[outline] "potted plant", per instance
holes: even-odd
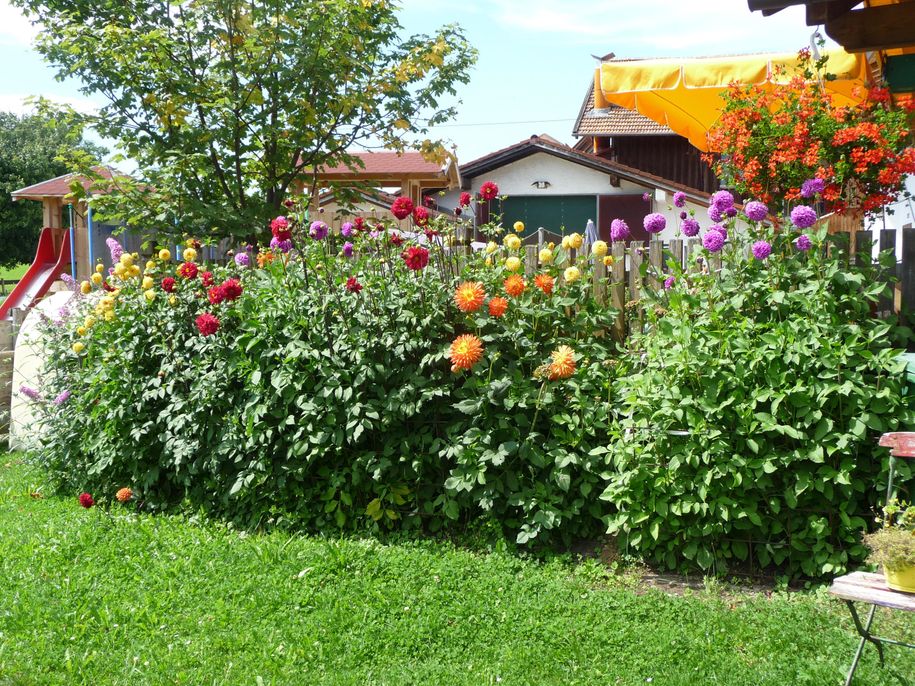
[[[892,589],[915,594],[915,505],[907,502],[893,499],[884,507],[882,520],[878,518],[878,523],[882,524],[881,528],[874,533],[865,536],[865,543],[871,551],[869,561],[883,566],[887,584]]]

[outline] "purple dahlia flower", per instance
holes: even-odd
[[[350,222],[345,222],[341,227],[341,234],[345,237],[349,237],[353,234],[354,230],[354,224]]]
[[[719,190],[711,196],[711,205],[717,208],[720,212],[724,212],[730,208],[732,208],[734,204],[734,197],[728,190]]]
[[[825,184],[824,180],[817,178],[813,178],[804,181],[802,185],[800,193],[802,197],[809,198],[821,193],[822,193],[825,188]]]
[[[248,267],[250,264],[250,256],[246,253],[239,253],[235,255],[234,260],[235,264],[239,267],[244,268]]]
[[[793,224],[800,229],[805,229],[811,227],[817,220],[816,212],[808,206],[800,205],[792,209],[790,216]]]
[[[277,249],[284,253],[290,252],[292,248],[292,240],[280,240],[274,236],[270,242],[270,249]]]
[[[354,246],[352,242],[347,242],[343,244],[342,252],[346,258],[352,257],[354,249]]]
[[[710,230],[705,233],[702,239],[703,247],[710,252],[715,253],[719,252],[722,248],[726,239],[720,231]]]
[[[708,209],[708,215],[710,219],[714,222],[720,222],[724,217],[724,213],[718,208],[714,205],[710,205]]]
[[[686,211],[681,211],[679,214],[679,218],[682,220],[684,220],[686,219],[688,215]]]
[[[761,261],[766,259],[771,254],[772,248],[770,243],[764,240],[760,240],[753,243],[752,248],[752,254],[756,259]]]
[[[686,201],[686,197],[685,192],[679,191],[674,193],[673,198],[673,203],[676,207],[681,208],[685,206]]]
[[[812,245],[812,242],[808,235],[802,234],[795,239],[794,243],[795,247],[798,251],[805,252],[811,249]]]
[[[728,233],[727,229],[723,226],[718,224],[716,224],[709,227],[709,230],[719,232],[725,240],[728,238]]]
[[[623,219],[614,219],[611,223],[610,231],[611,241],[623,241],[629,238],[630,232],[628,225]]]
[[[665,279],[664,284],[665,291],[666,290],[670,290],[673,286],[675,282],[675,277],[673,276],[669,276]]]
[[[762,221],[768,216],[768,206],[759,201],[751,201],[745,204],[744,210],[747,217],[749,219],[757,222]]]
[[[315,221],[310,225],[309,235],[316,240],[323,240],[327,236],[328,232],[327,224],[322,221]]]
[[[643,221],[643,224],[646,231],[651,234],[656,234],[662,232],[666,226],[666,218],[661,213],[651,213],[653,214],[646,215]]]
[[[680,227],[683,234],[688,237],[694,237],[698,235],[700,228],[698,221],[693,218],[688,218],[683,220]]]

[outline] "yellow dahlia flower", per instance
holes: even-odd
[[[169,250],[164,248],[158,252],[158,256],[160,260],[165,261],[169,261],[171,258],[171,254]]]
[[[114,266],[114,273],[118,278],[122,279],[126,278],[127,268],[121,263],[119,263]]]
[[[120,257],[119,262],[126,267],[129,268],[134,265],[134,257],[132,254],[124,252]]]
[[[601,240],[597,240],[592,246],[592,253],[595,257],[599,258],[603,258],[607,254],[608,250],[608,246],[606,242]]]
[[[141,269],[138,265],[134,264],[128,268],[128,278],[135,278],[139,277],[141,273]]]
[[[524,232],[525,227],[524,223],[520,221],[516,221],[513,225],[513,228],[515,232],[520,234]]]
[[[512,256],[505,260],[505,268],[512,272],[516,272],[520,270],[521,266],[521,261],[518,257]]]
[[[104,312],[104,317],[106,321],[113,321],[115,318],[115,313],[113,309],[109,309]]]
[[[151,260],[146,262],[145,269],[147,271],[151,271],[155,270],[157,264],[153,261]]]
[[[521,240],[516,234],[510,233],[505,236],[503,240],[504,245],[511,250],[518,250],[521,246]]]
[[[98,286],[102,284],[103,280],[103,276],[99,273],[93,273],[90,279],[92,283]]]
[[[92,286],[88,280],[83,280],[80,285],[80,290],[82,294],[89,294],[92,290]]]
[[[81,341],[77,341],[72,344],[71,348],[74,353],[78,354],[82,353],[85,348],[85,346]]]
[[[565,269],[563,277],[567,283],[573,283],[580,279],[581,275],[580,270],[576,267],[572,266]]]
[[[103,264],[97,264],[95,268],[96,273],[101,274],[103,273],[105,268]]]
[[[544,248],[539,251],[539,262],[542,264],[551,264],[554,258],[552,250],[548,248]]]
[[[570,243],[571,247],[577,250],[581,248],[583,244],[583,237],[577,233],[573,233],[568,236]]]
[[[95,318],[91,316],[87,316],[84,321],[84,325],[86,329],[91,329],[94,325],[96,323],[96,319]]]
[[[185,262],[194,262],[197,258],[197,252],[193,247],[188,247],[183,251],[182,255]]]
[[[173,306],[177,304],[178,301],[176,296],[172,295],[168,297],[168,300],[169,304]]]
[[[153,288],[155,282],[152,277],[147,276],[143,278],[141,287],[143,290],[147,290]]]
[[[608,255],[603,258],[603,262],[605,266],[609,267],[613,265],[614,263],[614,257],[610,255]]]
[[[76,330],[77,335],[82,336],[83,336],[87,333],[88,329],[84,326],[78,326]]]
[[[561,245],[564,249],[568,250],[572,247],[571,244],[571,240],[569,236],[563,236]]]
[[[185,247],[189,248],[193,248],[195,243],[195,239],[191,238],[187,238],[184,243]]]
[[[151,303],[155,300],[156,296],[156,291],[151,288],[144,291],[144,295],[147,301]]]
[[[498,244],[493,241],[489,241],[487,244],[486,248],[486,252],[487,254],[491,254],[497,251],[498,249]]]

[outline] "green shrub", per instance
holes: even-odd
[[[884,288],[860,269],[848,267],[837,249],[830,258],[818,243],[807,253],[795,249],[791,234],[770,235],[774,251],[768,259],[746,258],[751,237],[726,246],[720,275],[682,272],[674,267],[676,283],[648,310],[646,332],[633,336],[630,374],[620,379],[621,416],[608,449],[612,464],[603,498],[615,506],[606,523],[630,547],[665,566],[723,571],[731,567],[776,566],[790,573],[817,576],[840,572],[866,557],[860,538],[886,475],[886,452],[875,447],[878,434],[910,424],[913,416],[903,396],[902,362],[891,344],[892,324],[872,318],[870,308]]]

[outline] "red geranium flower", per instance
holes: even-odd
[[[166,277],[162,279],[161,285],[162,289],[167,292],[173,292],[175,285],[175,279],[172,277]]]
[[[402,220],[409,216],[413,212],[414,206],[412,202],[409,198],[401,196],[395,199],[391,206],[391,212],[398,220]]]
[[[419,227],[423,227],[427,225],[429,220],[430,215],[427,209],[423,207],[414,207],[412,214],[414,223]]]
[[[196,264],[192,262],[186,262],[178,267],[177,273],[182,277],[189,280],[196,278],[198,274],[198,268]]]
[[[212,272],[206,271],[201,274],[202,285],[205,287],[209,287],[213,285],[214,281]]]
[[[207,294],[210,304],[218,304],[226,299],[226,294],[224,288],[221,286],[213,286],[208,290]]]
[[[402,258],[410,270],[419,271],[427,266],[429,258],[429,251],[423,247],[415,246],[411,246],[402,253]]]
[[[198,330],[203,336],[208,336],[214,334],[218,331],[220,324],[219,319],[210,313],[203,313],[196,318],[195,323]]]
[[[471,194],[468,192],[461,192],[459,200],[459,207],[468,207],[471,203],[472,199],[471,198]]]
[[[84,492],[78,496],[79,504],[86,509],[90,509],[95,503],[93,498],[88,492]]]
[[[494,199],[498,196],[499,192],[497,184],[491,181],[487,181],[482,184],[480,188],[480,196],[485,200],[490,200]]]
[[[353,224],[356,230],[361,232],[366,230],[364,217],[358,216],[354,218]]]
[[[243,291],[242,285],[238,279],[230,278],[225,281],[221,286],[226,300],[233,301],[240,297]]]
[[[356,277],[349,277],[346,282],[345,288],[348,292],[358,293],[364,288],[358,281]]]

